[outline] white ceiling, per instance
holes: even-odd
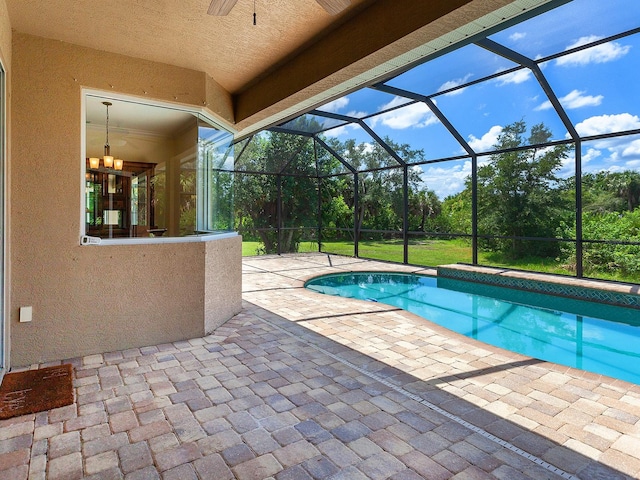
[[[155,135],[170,136],[185,129],[187,125],[195,125],[196,120],[193,114],[180,110],[167,107],[162,107],[111,98],[107,99],[87,94],[85,101],[87,127],[95,126],[104,127],[106,123],[107,107],[101,102],[108,101],[113,105],[109,106],[109,125],[110,129],[122,131],[124,130]]]

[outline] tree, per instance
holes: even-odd
[[[357,216],[358,230],[402,231],[403,225],[404,194],[403,179],[404,171],[400,164],[380,145],[376,143],[362,143],[358,144],[352,139],[341,142],[333,138],[330,142],[333,149],[337,152],[358,171],[358,204]],[[411,149],[408,144],[397,144],[387,137],[383,140],[407,163],[415,163],[424,159],[424,151]],[[420,175],[416,170],[408,168],[408,182],[409,198],[418,199],[412,195],[421,189]],[[355,199],[353,188],[343,191],[343,200],[350,209],[355,209]]]
[[[236,174],[235,183],[235,215],[238,231],[251,238],[258,238],[262,244],[261,253],[291,252],[295,252],[303,234],[302,227],[317,226],[317,200],[312,200],[317,193],[317,186],[313,146],[313,141],[305,137],[280,133],[270,132],[264,135],[255,137],[246,147],[241,157],[241,165],[236,167],[247,172]]]
[[[409,195],[409,230],[423,232],[427,231],[436,232],[443,230],[440,227],[442,222],[438,223],[437,220],[441,217],[442,205],[434,191],[426,189],[421,189],[416,191],[412,190]]]
[[[582,176],[583,196],[583,211],[599,213],[615,212],[622,213],[626,211],[634,211],[640,204],[640,172],[629,170],[619,172],[600,171],[596,173],[587,173]]]
[[[488,163],[479,167],[477,172],[478,204],[478,234],[510,238],[491,238],[484,241],[485,246],[507,254],[514,259],[529,255],[555,256],[559,251],[556,242],[535,241],[516,238],[523,237],[552,238],[564,218],[571,212],[557,187],[559,183],[556,173],[562,162],[568,155],[569,146],[542,146],[552,138],[551,131],[542,124],[532,126],[529,138],[525,140],[526,125],[523,120],[504,127],[495,148],[504,152],[492,155]],[[530,148],[520,149],[527,145],[534,145]]]

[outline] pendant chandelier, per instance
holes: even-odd
[[[109,107],[112,106],[112,103],[106,101],[101,103],[106,106],[106,139],[104,147],[103,165],[105,168],[119,170],[123,170],[123,160],[119,159],[116,159],[111,155],[109,141]],[[100,159],[96,157],[91,157],[89,161],[90,168],[95,169],[99,168]]]

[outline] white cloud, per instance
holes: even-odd
[[[640,170],[640,159],[636,159],[638,160],[633,160],[626,162],[626,166],[635,170]]]
[[[324,135],[328,137],[339,137],[348,134],[349,129],[349,125],[346,125],[338,127],[323,132],[323,136]]]
[[[440,92],[445,91],[451,89],[468,82],[472,75],[467,73],[464,77],[447,81],[440,86],[437,91]],[[463,88],[446,94],[444,95],[458,95],[462,93],[466,88]]]
[[[364,117],[368,115],[368,113],[363,111],[357,111],[353,110],[355,111],[350,111],[345,114],[347,116],[353,117],[356,118],[360,118]]]
[[[582,153],[582,162],[583,166],[586,164],[591,163],[600,158],[601,158],[602,154],[601,150],[593,148],[589,148],[586,153]]]
[[[400,130],[410,128],[422,128],[438,122],[437,118],[433,114],[426,104],[421,102],[417,102],[376,116],[371,118],[371,126],[373,129],[376,125],[381,124],[395,130]],[[396,97],[380,109],[385,110],[406,103],[407,99],[400,97]]]
[[[523,83],[531,79],[532,73],[528,68],[525,68],[509,73],[497,78],[496,81],[500,87],[501,86],[511,84],[518,84]]]
[[[409,99],[405,97],[395,96],[392,100],[385,104],[379,107],[378,111],[382,111],[397,107],[410,102],[410,99]]]
[[[522,32],[515,32],[509,36],[509,38],[510,40],[515,42],[520,40],[526,37],[526,33]]]
[[[497,125],[491,127],[489,131],[480,138],[476,138],[475,136],[471,135],[468,136],[468,143],[474,151],[479,152],[485,152],[491,150],[493,146],[497,144],[498,137],[502,131],[502,127]]]
[[[636,139],[636,140],[631,141],[626,147],[622,149],[622,156],[624,157],[635,156],[640,157],[640,139]]]
[[[436,164],[429,166],[425,166],[421,177],[423,182],[427,188],[434,191],[440,200],[460,192],[465,189],[465,182],[471,173],[471,161],[463,161],[465,162],[455,164],[448,168],[443,167],[442,164]]]
[[[601,95],[594,96],[588,95],[584,95],[585,91],[574,90],[562,98],[558,98],[562,106],[567,109],[575,109],[590,106],[597,106],[601,104],[604,97]],[[538,111],[550,109],[552,108],[551,101],[547,100],[534,109]]]
[[[568,66],[585,65],[593,63],[604,63],[616,60],[627,54],[630,50],[631,46],[628,45],[624,46],[617,42],[608,42],[561,57],[556,60],[556,64],[560,66]],[[565,50],[569,50],[598,40],[601,37],[593,36],[586,36],[580,38],[575,42],[567,47]]]
[[[590,136],[614,132],[618,132],[640,128],[640,117],[626,113],[621,114],[593,116],[576,125],[576,129],[580,136]]]
[[[326,104],[319,108],[320,110],[330,112],[336,113],[347,106],[350,100],[346,97],[341,97]]]
[[[636,136],[622,136],[596,140],[587,142],[588,147],[582,158],[584,172],[595,172],[603,170],[611,172],[623,171],[631,169],[637,170],[640,165],[640,139]],[[640,117],[625,113],[616,115],[605,115],[592,117],[576,125],[576,129],[581,136],[596,135],[640,128]]]

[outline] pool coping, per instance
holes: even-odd
[[[605,303],[611,305],[640,309],[640,285],[625,283],[617,283],[588,279],[580,279],[549,274],[519,271],[502,268],[474,266],[463,264],[452,264],[437,266],[437,276],[439,277],[493,285],[503,287],[531,291],[539,293],[565,297],[586,301]]]

